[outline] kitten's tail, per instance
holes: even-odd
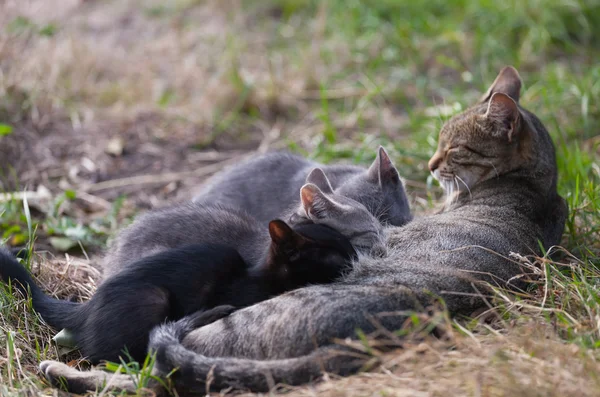
[[[333,345],[320,348],[307,355],[291,359],[259,360],[224,357],[207,357],[196,353],[186,348],[181,342],[186,330],[185,320],[179,322],[171,323],[155,328],[151,334],[149,348],[156,353],[155,371],[157,375],[164,376],[176,369],[174,376],[177,391],[186,395],[206,394],[207,390],[219,391],[225,389],[247,390],[255,392],[265,392],[280,384],[291,385],[301,385],[320,378],[325,372],[345,376],[360,371],[371,357]]]
[[[56,329],[69,328],[74,328],[78,321],[77,314],[82,305],[77,303],[55,299],[48,296],[38,287],[26,268],[19,263],[14,255],[8,251],[0,247],[0,277],[5,284],[10,283],[26,296],[31,296],[33,308],[41,315],[45,322]]]

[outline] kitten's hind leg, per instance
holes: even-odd
[[[80,331],[81,350],[92,363],[96,364],[103,360],[119,362],[120,357],[127,361],[131,358],[139,363],[143,362],[147,354],[149,335],[153,328],[163,323],[170,314],[170,296],[168,291],[151,283],[131,280],[126,277],[116,276],[123,279],[114,281],[106,280],[104,288],[96,293],[90,302],[85,328]]]

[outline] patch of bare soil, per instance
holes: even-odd
[[[109,202],[124,194],[136,207],[147,208],[166,200],[189,198],[192,192],[205,178],[219,169],[218,164],[254,149],[260,143],[256,137],[242,142],[236,142],[225,134],[200,150],[196,148],[208,135],[206,130],[192,123],[166,119],[156,113],[141,113],[131,120],[105,121],[75,128],[71,121],[65,118],[56,118],[40,125],[29,120],[15,124],[13,133],[0,141],[0,165],[5,174],[1,178],[3,191],[12,191],[18,188],[44,186],[55,193],[67,189],[86,192]]]

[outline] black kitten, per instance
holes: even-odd
[[[200,323],[209,323],[229,314],[233,309],[253,304],[289,290],[309,284],[331,282],[345,272],[356,254],[348,240],[335,230],[322,225],[303,225],[292,229],[282,221],[275,220],[269,224],[271,242],[265,262],[253,267],[249,266],[235,249],[221,244],[196,244],[167,250],[138,260],[104,282],[88,302],[78,303],[55,299],[48,296],[37,286],[25,268],[7,252],[0,250],[0,275],[5,282],[11,281],[23,293],[30,292],[34,309],[55,329],[66,328],[73,333],[78,346],[86,357],[95,364],[101,360],[117,361],[125,349],[134,360],[141,361],[146,356],[149,333],[156,326],[167,320],[176,320],[199,310],[208,310],[200,319]]]

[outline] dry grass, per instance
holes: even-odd
[[[542,273],[537,283],[541,288],[517,301],[500,291],[496,297],[489,297],[494,307],[477,316],[478,320],[449,320],[443,313],[435,312],[431,317],[421,316],[417,325],[408,323],[409,336],[396,342],[398,349],[388,353],[378,352],[375,344],[370,345],[372,352],[381,364],[372,371],[347,378],[325,377],[323,382],[303,387],[280,389],[290,396],[324,395],[329,396],[364,396],[368,395],[389,396],[562,396],[572,394],[584,396],[595,396],[600,392],[600,356],[596,351],[566,342],[562,336],[570,327],[560,320],[560,315],[568,316],[576,310],[563,310],[567,304],[587,305],[572,287],[565,285],[547,290],[542,287],[549,282],[561,285],[559,276],[551,274],[548,281]],[[60,357],[49,342],[53,332],[33,318],[26,299],[10,299],[10,306],[0,312],[0,327],[4,329],[23,329],[13,336],[17,360],[11,358],[7,348],[0,347],[0,371],[5,367],[0,376],[0,382],[6,386],[17,385],[9,395],[38,395],[43,392],[36,374],[39,359]],[[72,259],[67,261],[45,260],[37,276],[41,285],[56,296],[67,297],[78,296],[86,300],[93,292],[98,273],[87,261]],[[593,318],[577,317],[570,325],[578,325],[569,332],[585,334],[598,332],[598,309],[591,306]],[[425,332],[429,324],[437,324],[442,338],[430,338]],[[545,308],[545,293],[553,294],[563,302]],[[78,355],[61,358],[78,365]],[[41,353],[35,349],[41,344],[50,350]],[[14,378],[4,378],[6,373],[13,374]],[[9,362],[19,367],[6,367]],[[10,318],[4,318],[5,313],[10,313]],[[575,266],[566,263],[561,266]]]
[[[570,395],[595,396],[600,390],[600,379],[586,374],[597,372],[600,368],[597,357],[590,357],[586,352],[575,346],[568,346],[542,331],[543,325],[534,323],[509,332],[505,335],[491,335],[474,338],[459,338],[451,349],[434,342],[410,346],[389,356],[380,369],[344,379],[330,380],[312,387],[299,388],[289,395],[296,396],[435,396],[563,396]]]
[[[555,259],[531,258],[522,262],[537,274],[530,291],[517,297],[500,291],[491,301],[494,308],[475,321],[446,322],[446,339],[404,343],[401,350],[382,355],[383,365],[375,371],[292,390],[288,395],[377,396],[528,396],[599,395],[600,296],[597,292],[600,231],[600,174],[596,156],[600,147],[600,68],[596,65],[597,1],[576,0],[566,5],[559,1],[508,2],[509,14],[497,3],[461,1],[460,12],[440,0],[420,5],[414,2],[268,1],[127,0],[102,2],[95,0],[5,0],[0,3],[0,126],[9,125],[13,132],[0,138],[0,190],[10,192],[27,187],[42,197],[30,202],[37,231],[36,251],[51,251],[33,262],[38,281],[47,291],[60,297],[89,298],[99,277],[95,264],[106,238],[138,209],[187,198],[208,174],[252,151],[287,147],[322,161],[340,160],[366,164],[380,143],[391,149],[419,212],[431,208],[440,191],[427,179],[426,161],[435,146],[436,133],[444,119],[472,101],[505,63],[517,64],[527,84],[522,100],[544,120],[556,141],[561,180],[560,189],[572,208],[563,243],[576,257],[564,252]],[[37,364],[43,359],[78,360],[78,356],[60,357],[50,340],[53,333],[36,318],[26,300],[0,293],[0,396],[57,395],[38,377]],[[19,245],[33,236],[28,232],[20,200],[0,200],[0,231],[9,244]],[[50,238],[82,243],[86,251],[71,250],[68,256]]]

